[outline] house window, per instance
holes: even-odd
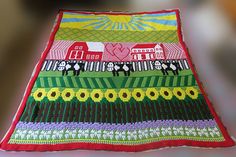
[[[87,54],[86,59],[90,59],[90,54]]]
[[[96,54],[95,59],[99,59],[99,55],[97,55]]]
[[[82,59],[83,53],[83,51],[77,50],[74,50],[70,51],[70,54],[69,59]]]

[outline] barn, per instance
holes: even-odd
[[[66,60],[79,60],[96,61],[101,61],[103,52],[104,52],[104,44],[100,42],[75,42],[74,44],[70,46],[66,55]]]

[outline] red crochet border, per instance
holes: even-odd
[[[141,151],[163,147],[176,146],[181,146],[188,145],[186,146],[207,147],[225,147],[234,146],[235,142],[231,139],[224,126],[220,119],[216,113],[209,99],[208,99],[203,87],[198,77],[189,55],[186,44],[183,40],[181,24],[180,12],[177,8],[172,10],[165,10],[153,12],[123,13],[109,12],[83,12],[68,10],[59,10],[59,16],[53,31],[50,36],[49,42],[46,49],[43,53],[41,58],[36,66],[36,70],[32,78],[31,78],[25,94],[11,126],[2,141],[0,147],[3,150],[28,151],[54,151],[65,150],[80,149],[103,150],[121,151],[134,152]],[[63,12],[70,12],[88,14],[104,14],[121,15],[144,14],[161,13],[176,12],[178,24],[178,37],[180,42],[183,47],[187,57],[189,63],[197,82],[200,89],[203,94],[208,106],[216,121],[226,141],[216,142],[209,142],[189,140],[167,140],[145,144],[128,146],[126,145],[99,144],[93,143],[87,143],[83,142],[63,144],[57,144],[53,145],[47,144],[8,144],[8,142],[25,107],[27,99],[30,94],[32,88],[40,71],[42,65],[52,45],[57,31],[58,31],[60,24],[62,18]]]

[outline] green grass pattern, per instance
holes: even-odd
[[[121,88],[136,88],[157,87],[178,87],[193,86],[197,86],[196,80],[194,79],[193,75],[189,74],[191,75],[177,76],[155,76],[133,77],[103,77],[105,78],[99,77],[85,77],[63,76],[56,76],[38,77],[34,86],[34,88],[41,88],[62,87],[75,88],[100,89]]]
[[[73,28],[60,28],[57,33],[55,39],[58,40],[65,40],[86,41],[91,41],[98,42],[96,41],[103,42],[159,42],[174,43],[178,42],[178,37],[177,32],[176,30],[172,31],[173,30],[163,31],[129,31],[99,30],[90,30],[82,29],[84,30]]]

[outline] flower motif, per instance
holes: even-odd
[[[102,100],[103,96],[103,92],[99,89],[94,89],[91,93],[91,97],[94,102],[100,102]]]
[[[196,136],[197,134],[195,128],[191,127],[193,128],[187,127],[185,127],[185,132],[189,137],[191,135]]]
[[[186,95],[183,89],[178,87],[177,87],[173,89],[173,94],[180,100],[184,100],[186,96]]]
[[[184,131],[183,127],[173,127],[173,131],[174,135],[184,135]]]
[[[103,138],[106,139],[113,139],[114,137],[114,131],[104,130],[103,133]]]
[[[138,89],[134,89],[132,92],[132,97],[137,101],[142,101],[144,99],[145,95],[142,89],[136,88]]]
[[[186,90],[185,90],[187,95],[192,99],[197,99],[198,98],[198,94],[199,94],[197,89],[193,87],[187,87]]]
[[[200,129],[202,128],[198,128],[196,129],[199,136],[204,136],[209,137],[209,136],[208,132],[206,128],[204,128]]]
[[[46,96],[46,92],[45,89],[41,88],[38,88],[33,94],[33,99],[34,97],[35,101],[40,101]]]
[[[102,131],[100,130],[91,130],[90,133],[90,137],[93,138],[99,138],[100,139],[102,135]]]
[[[161,130],[162,135],[165,135],[163,136],[168,135],[172,135],[172,132],[171,127],[162,127]]]
[[[213,138],[215,135],[220,136],[220,133],[218,128],[216,127],[212,128],[208,128],[209,133]]]
[[[124,102],[128,102],[130,100],[131,96],[131,92],[127,89],[121,89],[118,94],[119,98]]]
[[[148,133],[149,135],[148,129],[143,129],[145,130],[139,130],[138,132],[138,136],[140,139],[144,138],[148,138]]]
[[[137,131],[135,130],[133,131],[129,131],[127,132],[127,136],[128,140],[133,140],[131,139],[137,140],[138,136],[137,135]]]
[[[42,130],[39,135],[39,139],[42,140],[43,139],[47,139],[47,140],[51,138],[52,131],[51,130],[45,131],[47,130]]]
[[[77,136],[79,137],[77,138],[83,138],[81,137],[88,138],[89,137],[89,133],[90,131],[88,129],[84,130],[79,129],[78,132]]]
[[[79,101],[84,102],[88,99],[89,95],[89,93],[87,89],[80,89],[76,92],[76,96]]]
[[[157,99],[159,95],[158,91],[154,88],[147,88],[146,92],[146,96],[151,100],[157,100]]]
[[[52,88],[48,91],[47,96],[48,100],[50,101],[54,101],[58,99],[60,95],[60,90],[57,88]]]
[[[116,91],[112,89],[107,89],[109,90],[106,90],[105,94],[105,98],[110,102],[115,102],[116,98],[117,100],[117,95]]]
[[[39,134],[39,130],[35,131],[31,130],[29,130],[26,136],[27,139],[35,139],[33,140],[37,139],[37,138]]]
[[[21,138],[19,139],[24,139],[27,133],[27,130],[16,130],[15,137],[15,139]]]
[[[151,137],[158,136],[160,136],[160,128],[156,127],[158,128],[151,128],[149,129],[149,133]]]
[[[115,139],[118,140],[120,139],[125,140],[126,136],[126,132],[124,131],[115,131]]]
[[[74,140],[75,136],[76,138],[77,132],[76,130],[66,130],[65,133],[65,138],[69,139],[67,138],[73,138]]]
[[[72,89],[67,88],[63,90],[61,95],[64,101],[68,101],[72,100],[75,94],[73,90],[74,89]]]
[[[170,89],[165,87],[162,87],[160,90],[160,94],[164,99],[168,100],[172,99],[173,95]]]
[[[54,130],[52,133],[52,139],[55,139],[53,140],[58,139],[62,139],[64,131],[62,130]]]

